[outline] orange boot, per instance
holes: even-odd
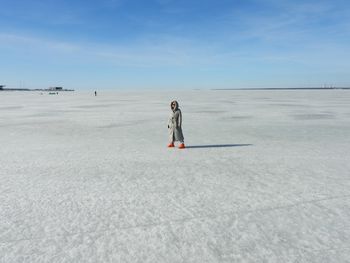
[[[181,143],[178,148],[180,149],[184,149],[185,147],[184,143]]]
[[[170,148],[174,147],[174,143],[172,141],[170,144],[169,143],[167,147]]]

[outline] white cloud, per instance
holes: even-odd
[[[80,46],[67,42],[59,41],[31,36],[20,35],[16,34],[10,34],[0,33],[0,46],[7,46],[17,48],[24,48],[29,49],[29,46],[33,51],[33,49],[42,50],[53,50],[63,52],[75,52],[80,50]]]

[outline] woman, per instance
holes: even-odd
[[[170,142],[168,146],[169,148],[175,146],[173,142],[178,141],[180,142],[179,149],[184,149],[185,147],[184,142],[184,138],[182,130],[182,114],[180,108],[179,110],[179,105],[177,101],[172,101],[171,104],[171,109],[172,111],[169,118],[168,124],[169,136],[169,140]]]

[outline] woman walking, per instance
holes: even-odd
[[[168,146],[170,148],[175,146],[173,143],[177,141],[180,142],[179,149],[184,149],[185,147],[184,142],[184,138],[182,130],[182,114],[180,108],[179,110],[179,105],[177,101],[172,101],[170,105],[172,111],[169,118],[168,122],[169,138],[169,142],[170,142]]]

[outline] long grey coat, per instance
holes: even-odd
[[[184,142],[184,138],[182,130],[182,115],[181,111],[178,107],[178,104],[175,100],[176,106],[175,108],[171,113],[169,117],[168,123],[169,137],[169,141],[172,142],[178,141],[180,142]]]

